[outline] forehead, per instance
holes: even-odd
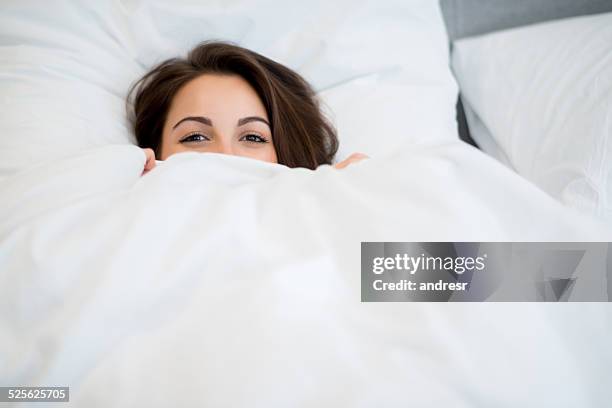
[[[239,117],[257,115],[267,118],[265,107],[253,87],[244,79],[238,75],[220,74],[203,74],[185,84],[175,95],[172,101],[168,117],[179,115],[198,115],[232,117]]]

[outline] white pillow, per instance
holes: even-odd
[[[3,0],[0,19],[0,179],[41,161],[53,160],[101,145],[133,142],[125,116],[125,98],[129,85],[156,63],[180,55],[202,40],[217,39],[234,41],[298,70],[320,93],[338,127],[341,145],[339,156],[358,150],[374,155],[392,151],[400,143],[453,138],[455,132],[454,109],[456,85],[448,66],[446,35],[437,0],[340,1],[292,2],[276,0],[226,2],[109,0],[92,2],[63,0],[46,1],[43,7],[37,0]]]
[[[462,96],[516,171],[562,202],[612,221],[612,13],[595,15],[562,20],[493,33],[456,42],[453,53],[452,64],[462,92]]]

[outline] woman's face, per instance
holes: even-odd
[[[172,101],[164,126],[162,137],[161,155],[160,159],[164,160],[174,153],[187,151],[210,152],[242,156],[277,164],[277,157],[273,142],[272,135],[266,111],[256,92],[247,81],[237,75],[203,74],[184,85],[177,93]]]

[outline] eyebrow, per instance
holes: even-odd
[[[181,119],[173,126],[173,130],[177,128],[180,124],[186,121],[194,121],[202,123],[209,126],[212,126],[212,120],[207,117],[201,116],[189,116]],[[270,128],[270,124],[264,118],[257,116],[250,116],[239,119],[236,126],[241,126],[245,124],[250,122],[257,121],[267,124]]]

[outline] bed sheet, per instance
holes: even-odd
[[[591,219],[565,207],[493,159],[460,141],[407,147],[386,158],[372,158],[339,171],[325,165],[314,171],[215,154],[183,153],[172,156],[147,175],[139,177],[145,158],[140,148],[124,145],[102,147],[50,164],[41,164],[0,183],[7,199],[0,201],[0,384],[70,385],[72,406],[354,406],[358,407],[427,406],[595,406],[611,399],[610,380],[612,314],[608,304],[498,304],[360,303],[360,241],[505,241],[610,240],[610,231],[602,231]]]

